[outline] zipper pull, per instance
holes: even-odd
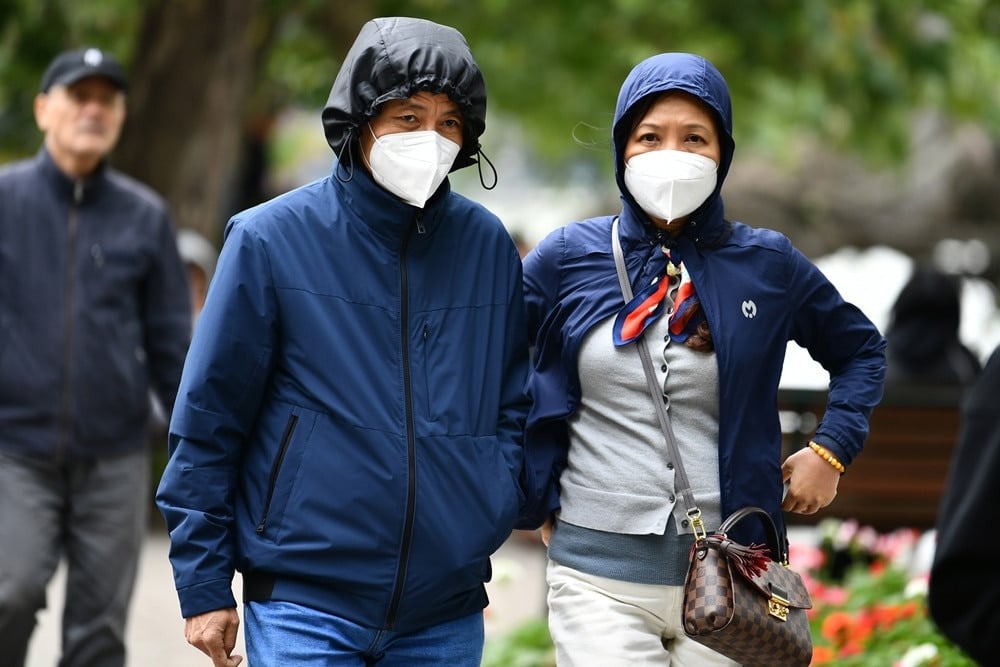
[[[84,191],[84,184],[82,180],[78,180],[74,182],[74,190],[73,194],[74,202],[78,204],[82,203]]]
[[[426,229],[422,222],[422,213],[418,212],[415,217],[415,222],[417,230],[419,234],[424,234],[426,231]]]

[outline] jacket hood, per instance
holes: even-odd
[[[686,53],[663,53],[646,59],[633,68],[621,87],[617,103],[612,134],[616,180],[624,202],[640,219],[648,220],[648,216],[643,212],[627,189],[624,180],[624,150],[637,106],[647,98],[672,90],[683,91],[700,99],[714,114],[721,145],[721,156],[716,187],[704,204],[692,214],[692,219],[699,221],[699,235],[704,236],[707,231],[705,225],[715,228],[713,236],[723,233],[723,205],[720,192],[732,161],[735,146],[732,134],[732,111],[728,87],[721,73],[703,57]]]
[[[338,157],[347,145],[357,141],[360,127],[377,114],[381,105],[388,100],[408,98],[418,91],[446,94],[458,105],[463,115],[463,144],[451,171],[474,164],[480,147],[479,138],[485,130],[486,91],[483,77],[463,35],[453,28],[421,19],[393,17],[373,19],[364,25],[346,57],[333,85],[321,117],[327,141]]]

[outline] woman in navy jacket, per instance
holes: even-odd
[[[872,409],[880,399],[885,369],[883,336],[782,234],[725,219],[720,191],[734,152],[729,92],[721,75],[707,60],[691,54],[661,54],[638,64],[622,85],[613,126],[615,173],[623,204],[620,214],[573,223],[551,233],[525,259],[525,287],[529,332],[535,354],[525,444],[525,484],[529,495],[519,526],[542,529],[549,548],[549,619],[560,665],[732,664],[724,658],[687,639],[680,627],[680,597],[692,535],[660,428],[633,340],[646,336],[695,499],[710,531],[732,512],[748,504],[765,508],[783,531],[781,510],[812,514],[834,499],[839,476],[863,448]],[[776,395],[787,343],[794,339],[831,374],[828,408],[813,437],[813,445],[782,459]],[[627,307],[618,281],[612,249],[612,224],[615,218],[634,301]],[[736,540],[763,543],[763,533],[749,520],[732,532]]]

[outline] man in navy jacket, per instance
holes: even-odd
[[[150,189],[108,166],[106,158],[116,144],[125,118],[127,83],[123,69],[112,56],[94,47],[60,53],[46,70],[34,107],[36,120],[46,139],[35,157],[0,169],[0,665],[22,665],[38,609],[44,608],[46,585],[64,554],[68,563],[61,665],[68,667],[125,665],[125,622],[140,550],[147,528],[150,468],[147,431],[151,388],[167,412],[173,403],[191,330],[188,287],[166,206]]]
[[[485,84],[464,39],[455,29],[416,19],[388,18],[367,22],[345,60],[322,115],[326,137],[338,158],[329,176],[237,215],[229,222],[218,266],[192,342],[170,431],[171,455],[157,497],[171,534],[171,558],[188,640],[221,666],[239,664],[232,652],[239,621],[231,588],[234,569],[243,573],[247,651],[250,664],[479,665],[490,555],[508,538],[523,500],[519,480],[528,363],[519,254],[507,231],[492,213],[450,190],[447,173],[482,159],[478,140],[485,127]]]

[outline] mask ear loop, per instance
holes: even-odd
[[[347,137],[337,156],[337,167],[335,171],[335,176],[341,183],[348,183],[353,179],[355,166],[354,161],[353,152],[350,148],[355,128],[348,128]],[[344,167],[343,159],[346,151],[349,163],[349,167]],[[342,167],[346,170],[346,178],[341,177],[341,171]]]
[[[484,189],[491,190],[495,188],[498,182],[498,174],[496,168],[483,151],[480,145],[476,151],[481,158],[476,160],[481,184]],[[484,179],[482,164],[483,160],[488,164],[493,173],[493,181],[491,185],[487,185]]]

